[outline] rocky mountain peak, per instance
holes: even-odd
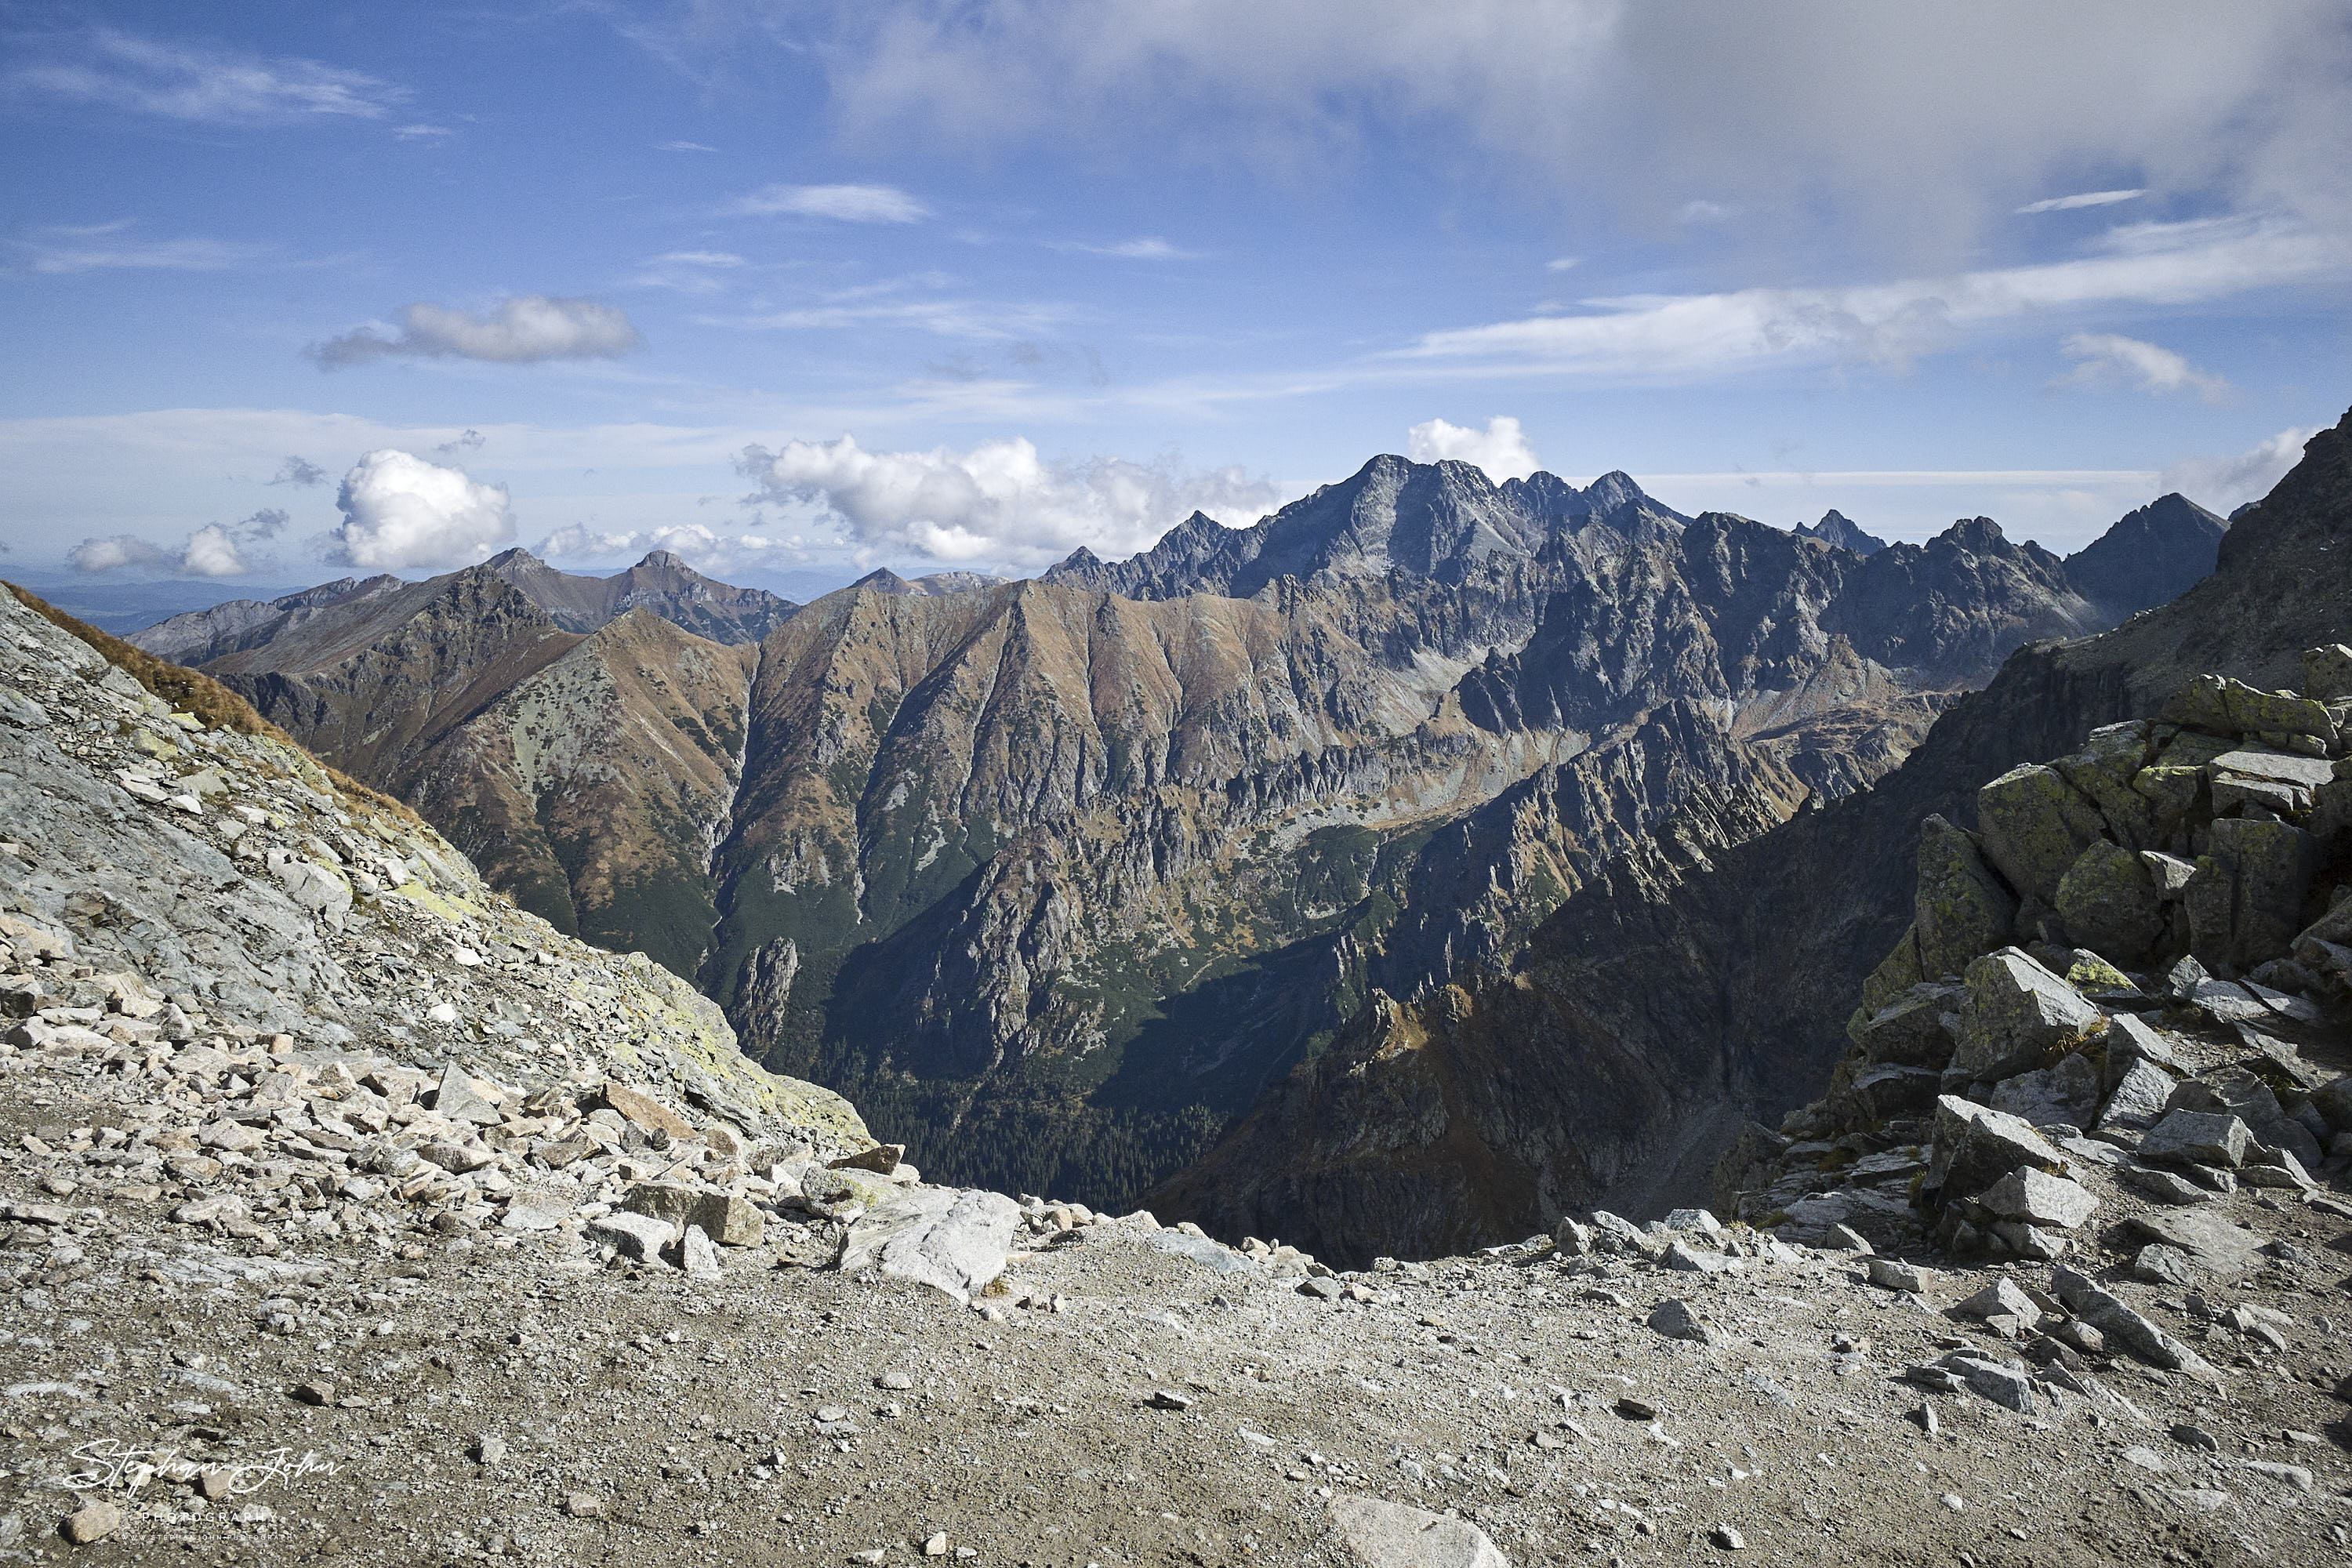
[[[1816,539],[1865,556],[1886,548],[1886,542],[1865,531],[1841,512],[1833,509],[1825,512],[1820,521],[1813,524],[1799,524],[1795,531],[1801,536]]]

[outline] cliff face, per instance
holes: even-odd
[[[2352,418],[2313,439],[2300,466],[2222,539],[2216,573],[2175,601],[2097,637],[2017,651],[1988,687],[1956,701],[1899,767],[1875,784],[1704,858],[1687,856],[1649,878],[1619,877],[1570,902],[1530,939],[1517,973],[1370,1014],[1336,1047],[1271,1091],[1201,1165],[1153,1196],[1156,1205],[1223,1228],[1281,1235],[1343,1257],[1423,1255],[1522,1233],[1567,1209],[1603,1205],[1640,1212],[1706,1197],[1709,1167],[1743,1117],[1769,1121],[1820,1092],[1846,1042],[1838,1028],[1867,973],[1901,937],[1911,912],[1918,823],[1931,813],[1972,826],[1977,787],[2020,763],[2063,752],[2098,725],[2150,715],[2190,676],[2213,671],[2269,690],[2298,680],[2303,648],[2340,640],[2352,617]]]

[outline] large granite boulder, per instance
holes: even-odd
[[[2183,895],[2189,926],[2192,954],[2209,970],[2227,977],[2290,952],[2303,926],[2303,908],[2318,859],[2316,846],[2309,834],[2287,823],[2247,818],[2222,818],[2211,824],[2209,850],[2200,857]]]
[[[1947,1081],[1998,1080],[2038,1067],[2053,1056],[2104,1031],[2105,1017],[2065,981],[2021,950],[2011,946],[1978,958],[1968,969],[1955,1051],[1946,1071]]]
[[[1872,1065],[1896,1065],[1941,1069],[1949,1062],[1954,1047],[1955,1010],[1965,993],[1958,986],[1930,984],[1916,985],[1866,1018],[1858,1014],[1847,1029],[1861,1062]]]
[[[2115,842],[2101,840],[2087,847],[2058,881],[2054,904],[2071,939],[2116,962],[2128,965],[2146,954],[2163,936],[2166,922],[2158,886],[2141,855]]]
[[[1948,1094],[1937,1101],[1926,1187],[1958,1195],[1972,1195],[1985,1190],[2012,1171],[2032,1168],[2055,1172],[2064,1168],[2064,1155],[2022,1119]]]
[[[2153,728],[2147,721],[2133,721],[2093,730],[2082,750],[2059,759],[2051,764],[2073,789],[2096,805],[2111,835],[2130,848],[2152,847],[2158,840],[2153,837],[2154,815],[2151,802],[2134,788],[2134,779],[2151,759]]]
[[[1921,822],[1914,927],[1921,972],[1929,977],[1958,973],[1973,958],[2010,942],[2017,912],[2017,899],[1984,861],[1974,837],[1936,814]]]
[[[1978,815],[1984,855],[2013,890],[2046,905],[2053,900],[2060,879],[2085,848],[2105,837],[2104,819],[2096,807],[2052,767],[2026,763],[1984,784],[1978,793]]]
[[[2287,692],[2265,692],[2231,679],[2207,674],[2194,679],[2174,692],[2158,714],[2159,722],[2208,732],[2235,735],[2306,735],[2325,744],[2333,744],[2336,729],[2323,702]]]

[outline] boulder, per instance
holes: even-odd
[[[1992,1090],[1991,1109],[2016,1116],[2035,1127],[2061,1124],[2079,1128],[2089,1125],[2098,1113],[2101,1100],[2100,1071],[2087,1054],[2079,1051],[2069,1054],[2050,1068],[2018,1075],[1997,1083]]]
[[[449,1121],[483,1126],[498,1126],[503,1120],[497,1104],[482,1093],[472,1079],[453,1064],[445,1069],[439,1080],[432,1108],[436,1112]]]
[[[1657,1303],[1646,1319],[1646,1326],[1664,1337],[1706,1344],[1714,1343],[1718,1337],[1716,1331],[1703,1321],[1696,1310],[1688,1301],[1679,1299],[1667,1299]]]
[[[2336,643],[2306,650],[2301,655],[2304,673],[2303,690],[2305,697],[2323,703],[2352,697],[2352,647]]]
[[[2128,965],[2146,954],[2163,935],[2167,925],[2158,889],[2141,856],[2114,842],[2101,840],[2086,847],[2059,880],[2053,903],[2070,938],[2116,962]]]
[[[2322,701],[2284,692],[2265,692],[2228,678],[2207,674],[2194,679],[2175,691],[2158,713],[2158,722],[2211,733],[2233,735],[2305,734],[2329,744],[2335,740],[2335,726]]]
[[[2268,1260],[2262,1253],[2266,1238],[2205,1208],[2172,1208],[2131,1216],[2126,1223],[2134,1234],[2178,1251],[2196,1265],[2227,1280],[2263,1268]]]
[[[2041,1065],[2048,1057],[2105,1030],[2105,1016],[2071,986],[2019,948],[2010,947],[1981,956],[1969,966],[1954,1055],[1945,1072],[1948,1081],[1998,1079]]]
[[[2111,836],[2134,849],[2158,841],[2151,837],[2153,817],[2150,803],[2132,787],[2134,779],[2150,759],[2153,726],[2137,719],[2093,730],[2082,749],[2051,763],[2069,785],[2096,806]]]
[[[2210,971],[2234,974],[2290,952],[2303,926],[2302,909],[2317,861],[2316,845],[2309,834],[2287,823],[2224,817],[2211,823],[2208,851],[2200,857],[2182,896],[2189,924],[2191,952]]]
[[[2065,1162],[2061,1152],[2021,1120],[1948,1094],[1938,1100],[1929,1170],[1924,1186],[1959,1194],[1979,1193],[2012,1171],[2031,1166],[2049,1170],[2062,1169]]]
[[[678,1226],[698,1229],[714,1242],[729,1246],[759,1246],[764,1237],[764,1215],[746,1198],[667,1183],[640,1183],[632,1186],[623,1199],[623,1206],[631,1212],[647,1215]]]
[[[2011,1173],[1978,1195],[1976,1202],[2000,1217],[2041,1226],[2072,1230],[2085,1222],[2100,1205],[2097,1196],[2075,1182],[2029,1166]]]
[[[855,1273],[871,1267],[885,1276],[928,1285],[962,1302],[1003,1274],[1012,1240],[1021,1222],[1021,1212],[1012,1198],[988,1192],[919,1188],[897,1190],[892,1199],[866,1211],[852,1223],[839,1266],[844,1273]]]
[[[683,1141],[695,1136],[693,1128],[686,1120],[649,1096],[617,1083],[606,1082],[593,1098],[596,1103],[619,1114],[646,1131],[663,1131],[672,1138]]]
[[[2177,1077],[2189,1071],[2187,1062],[2180,1057],[2172,1040],[2136,1015],[2119,1014],[2111,1018],[2109,1028],[2104,1039],[2103,1086],[2111,1091],[2137,1063],[2147,1062]]]
[[[2086,847],[2105,837],[2101,813],[2053,768],[2027,763],[1983,785],[1978,793],[1978,815],[1984,857],[2019,895],[2047,904],[2053,899],[2060,879]]]
[[[2041,1310],[2018,1284],[2005,1278],[1996,1280],[1958,1303],[1952,1310],[1962,1316],[1980,1321],[1998,1316],[2015,1318],[2022,1329],[2030,1330],[2038,1325],[2043,1314]]]
[[[1948,1063],[1956,1042],[1953,1028],[1954,1011],[1965,993],[1959,987],[1937,984],[1925,984],[1909,988],[1878,1012],[1850,1023],[1848,1032],[1863,1062],[1925,1068],[1939,1071]]]
[[[2071,1313],[2101,1332],[2108,1341],[2120,1342],[2142,1359],[2165,1369],[2183,1371],[2218,1386],[2219,1374],[2191,1350],[2084,1275],[2063,1267],[2053,1270],[2053,1288],[2062,1305]]]
[[[603,1216],[590,1223],[589,1233],[592,1238],[613,1246],[621,1256],[649,1265],[663,1265],[662,1253],[678,1237],[677,1226],[648,1215],[623,1211]]]
[[[2168,904],[2180,899],[2195,868],[2193,863],[2172,855],[2154,850],[2142,850],[2139,857],[2154,885],[2160,901]]]
[[[2134,1061],[2107,1097],[2106,1103],[2094,1125],[2097,1131],[2142,1131],[2153,1126],[2165,1113],[2165,1108],[2177,1086],[2175,1078],[2147,1060]]]
[[[1922,821],[1918,853],[1914,931],[1920,971],[1929,977],[1959,973],[1974,958],[2009,942],[2016,918],[2016,898],[1986,864],[1972,836],[1933,814]]]
[[[1333,1530],[1359,1568],[1509,1568],[1508,1560],[1479,1528],[1465,1520],[1435,1514],[1411,1506],[1353,1494],[1342,1494],[1330,1501],[1329,1515]]]
[[[2143,1138],[2137,1152],[2141,1159],[2156,1163],[2191,1163],[2232,1170],[2243,1162],[2251,1136],[2245,1123],[2233,1114],[2176,1109],[2168,1111]]]

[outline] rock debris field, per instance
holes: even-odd
[[[1463,1564],[1743,1560],[1835,1563],[2327,1563],[2352,1555],[2345,1345],[2351,1220],[2332,1148],[2288,1166],[2224,1094],[2158,1112],[2117,1142],[2009,1117],[2048,1150],[1994,1173],[1995,1113],[1960,1084],[1920,1130],[1987,1182],[1945,1235],[1921,1215],[1864,1236],[1851,1183],[1790,1175],[1874,1159],[1808,1156],[1794,1131],[1840,1137],[1835,1111],[1749,1150],[1754,1191],[1846,1206],[1726,1224],[1696,1208],[1643,1225],[1599,1214],[1484,1255],[1335,1273],[1293,1249],[1036,1199],[930,1187],[836,1097],[749,1064],[714,1007],[646,962],[592,951],[499,900],[431,831],[268,735],[174,709],[81,640],[4,596],[0,605],[0,1558],[31,1562],[458,1563]],[[2221,1072],[2219,1035],[2156,1011],[2129,1013],[2183,1084]],[[2208,1172],[2281,1172],[2168,1205],[2126,1171]],[[2324,1022],[2302,1022],[2300,1060],[2341,1069]],[[1990,1246],[2006,1204],[2044,1240]]]

